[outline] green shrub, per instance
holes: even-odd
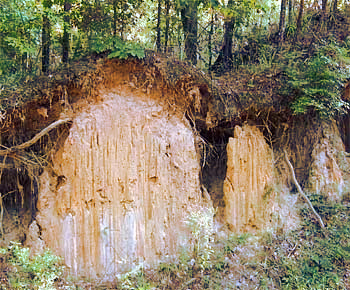
[[[47,251],[41,255],[30,256],[30,253],[28,248],[21,247],[19,243],[13,243],[7,248],[0,248],[0,260],[2,263],[4,277],[0,282],[1,289],[20,289],[56,289],[54,285],[54,281],[62,276],[64,267],[62,266],[60,257],[54,255],[49,251]]]
[[[110,36],[112,37],[107,37],[101,38],[97,37],[93,39],[91,46],[91,50],[96,53],[100,53],[107,52],[108,54],[108,58],[115,58],[126,59],[130,57],[135,57],[141,59],[145,57],[145,52],[141,45],[135,42],[124,41],[118,37]]]
[[[350,76],[350,59],[348,55],[348,50],[334,42],[314,46],[316,50],[312,53],[303,51],[298,53],[295,52],[286,54],[285,60],[287,64],[285,70],[288,77],[288,93],[293,95],[294,99],[291,104],[291,109],[294,114],[304,114],[314,110],[321,118],[331,118],[339,113],[343,113],[349,108],[349,104],[345,102],[341,99],[341,90]]]

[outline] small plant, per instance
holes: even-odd
[[[3,273],[2,272],[3,278],[0,282],[1,289],[21,289],[55,289],[54,284],[55,281],[62,276],[64,267],[62,266],[60,257],[54,255],[49,251],[47,251],[41,255],[30,256],[29,248],[24,248],[18,243],[12,242],[8,248],[0,248],[0,262],[2,263]]]
[[[144,265],[141,263],[129,272],[119,275],[118,276],[119,286],[120,284],[121,289],[131,289],[144,290],[153,289],[152,285],[148,282],[145,276]]]
[[[124,41],[118,37],[111,36],[106,38],[94,38],[92,45],[92,51],[98,53],[108,52],[108,58],[115,58],[126,59],[130,57],[135,57],[141,59],[145,57],[145,52],[141,45],[135,42]]]
[[[212,267],[211,259],[214,253],[213,246],[212,248],[214,230],[213,219],[215,211],[212,207],[208,208],[204,207],[199,207],[191,210],[185,222],[191,231],[193,237],[194,243],[194,258],[198,263],[200,267],[204,270]]]
[[[296,25],[292,24],[291,24],[287,25],[285,32],[286,36],[286,37],[290,38],[294,38],[295,37],[296,29]]]
[[[259,64],[267,68],[271,68],[272,66],[276,61],[277,54],[277,50],[271,45],[267,44],[264,44],[259,47]]]

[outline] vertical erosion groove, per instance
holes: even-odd
[[[153,263],[166,256],[176,254],[180,247],[189,237],[182,220],[191,204],[201,202],[199,179],[200,168],[195,149],[193,133],[188,124],[175,117],[168,116],[159,105],[135,100],[113,94],[112,98],[99,105],[92,105],[74,119],[74,123],[60,154],[56,155],[53,161],[56,172],[65,176],[67,181],[57,192],[53,192],[47,182],[41,182],[38,219],[42,228],[42,236],[48,246],[63,256],[72,273],[93,278],[98,276],[113,279],[116,274],[130,270],[139,262]],[[44,204],[44,199],[50,202],[50,211]]]

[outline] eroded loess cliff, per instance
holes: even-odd
[[[62,256],[72,275],[113,280],[116,275],[132,269],[140,263],[153,264],[177,255],[182,246],[188,247],[191,235],[183,222],[191,208],[203,204],[212,204],[217,208],[216,221],[233,232],[250,231],[265,228],[276,216],[279,223],[286,219],[289,228],[296,223],[294,208],[298,198],[287,193],[294,188],[281,150],[287,149],[296,174],[303,187],[339,200],[348,187],[350,167],[337,124],[309,122],[292,115],[280,102],[280,96],[274,95],[259,102],[242,97],[236,92],[223,89],[220,84],[185,64],[167,59],[151,58],[143,62],[135,61],[102,60],[80,76],[61,77],[59,81],[45,82],[45,88],[40,90],[36,99],[8,111],[0,128],[2,145],[11,149],[0,150],[3,172],[1,179],[0,192],[7,192],[3,205],[7,212],[19,212],[21,228],[29,228],[20,238],[36,252],[48,247]],[[57,120],[70,120],[46,132],[36,142],[24,147],[13,147],[30,139]],[[232,91],[237,82],[231,83],[226,84]],[[12,220],[6,212],[3,221]]]
[[[52,160],[53,171],[46,170],[40,178],[41,183],[39,192],[37,221],[41,228],[41,237],[47,245],[64,258],[67,265],[73,273],[79,276],[113,278],[116,274],[130,270],[139,263],[144,262],[151,264],[179,252],[181,246],[185,245],[189,235],[183,223],[190,207],[201,202],[201,195],[199,181],[199,161],[194,142],[194,135],[187,121],[178,117],[169,115],[161,106],[153,101],[143,101],[129,95],[125,95],[115,92],[105,92],[103,103],[90,105],[75,116],[69,135],[60,151],[56,152]]]

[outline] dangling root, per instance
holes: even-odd
[[[64,124],[71,121],[71,119],[69,118],[68,118],[56,121],[45,128],[28,141],[18,145],[8,148],[1,150],[0,151],[0,156],[4,156],[2,164],[0,164],[0,181],[1,183],[2,172],[3,174],[3,169],[8,167],[6,163],[6,159],[8,155],[8,154],[25,149],[36,143],[42,137],[53,129],[62,124]],[[3,203],[3,199],[6,194],[4,195],[1,191],[0,194],[0,234],[2,238],[4,238],[3,221],[4,207]],[[24,199],[23,186],[19,184],[18,175],[17,176],[17,186],[22,198],[22,208],[23,206]]]
[[[308,197],[306,195],[301,188],[296,178],[294,170],[292,165],[288,158],[288,155],[286,149],[284,149],[285,158],[288,165],[291,171],[293,181],[296,186],[298,191],[303,197],[306,201],[316,217],[321,227],[321,228],[325,228],[325,226],[319,214],[317,213]]]

